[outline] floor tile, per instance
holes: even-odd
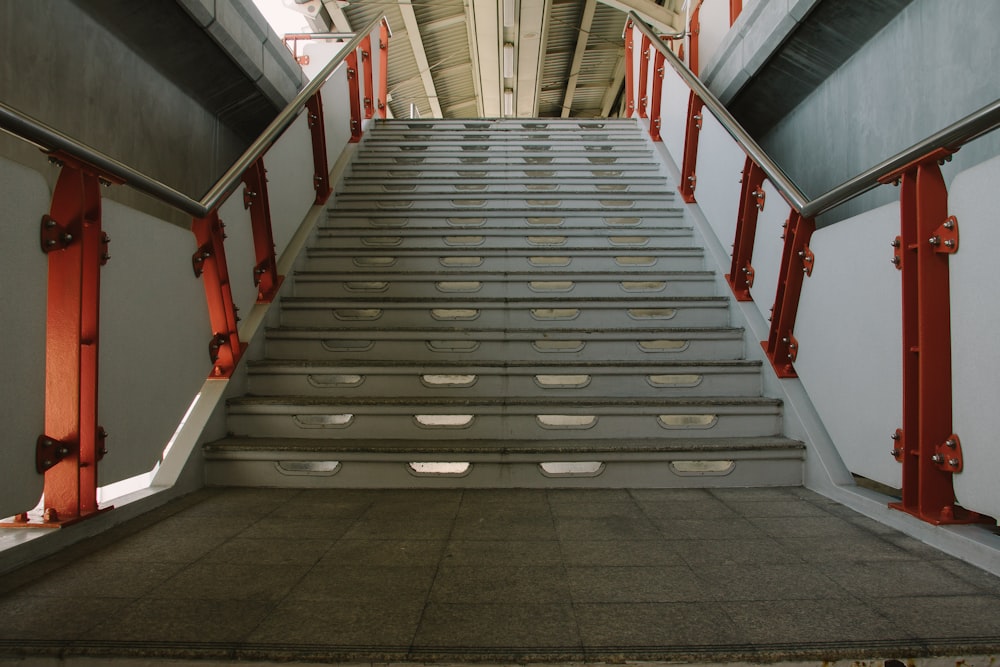
[[[568,602],[569,587],[564,569],[560,566],[501,566],[487,567],[444,564],[439,570],[429,597],[432,602],[480,604],[501,602],[505,604],[540,604]]]
[[[268,613],[261,623],[248,635],[247,642],[254,643],[299,645],[392,647],[405,649],[409,647],[415,635],[425,602],[401,601],[388,605],[382,600],[324,601],[292,599],[284,601]]]
[[[437,570],[436,566],[390,567],[375,567],[356,562],[346,565],[326,562],[316,566],[300,579],[288,595],[288,599],[320,601],[336,601],[351,602],[361,600],[379,601],[389,605],[404,601],[408,603],[425,601]]]
[[[414,541],[419,540],[440,541],[447,540],[451,534],[454,521],[452,518],[431,517],[427,518],[416,518],[408,517],[388,519],[376,517],[369,519],[362,517],[349,526],[346,531],[341,534],[344,539],[357,540],[397,540]]]
[[[830,517],[829,513],[813,504],[798,499],[790,498],[786,500],[774,500],[755,502],[733,502],[728,505],[738,514],[745,517],[758,517],[762,518],[773,517]]]
[[[849,593],[841,586],[810,565],[803,563],[783,563],[766,565],[754,564],[699,568],[693,567],[704,588],[710,592],[713,599],[730,601],[741,600],[778,600],[821,599],[849,597]]]
[[[830,539],[826,537],[795,537],[783,538],[779,541],[787,550],[810,562],[836,562],[890,560],[894,561],[915,560],[913,554],[876,535],[868,534],[858,534],[847,539]]]
[[[703,501],[686,500],[678,501],[643,500],[638,503],[645,515],[653,519],[676,520],[692,520],[722,518],[738,518],[739,516],[735,510],[725,503],[707,496]]]
[[[573,603],[604,603],[609,602],[626,603],[697,601],[711,601],[715,599],[711,590],[706,588],[691,569],[683,566],[657,567],[642,566],[638,567],[566,567]]]
[[[598,649],[609,649],[635,647],[651,648],[655,647],[741,645],[746,643],[744,635],[716,603],[631,603],[627,604],[578,604],[574,606],[584,647]]]
[[[274,603],[256,600],[164,599],[148,598],[135,602],[90,630],[89,639],[123,642],[132,641],[207,642],[240,642],[261,622]]]
[[[567,503],[552,503],[552,515],[559,519],[568,518],[617,518],[637,520],[645,517],[638,503],[629,500],[625,502],[589,502]]]
[[[310,565],[318,561],[335,544],[333,539],[251,539],[238,537],[229,540],[204,556],[201,562],[212,563],[250,563],[262,565]]]
[[[826,600],[734,601],[722,601],[720,605],[740,632],[752,643],[761,647],[779,644],[795,644],[796,648],[805,649],[811,644],[818,644],[858,642],[901,638],[906,636],[887,619],[871,610],[861,602],[850,597]]]
[[[505,540],[501,541],[471,540],[453,540],[448,545],[444,553],[442,563],[452,566],[497,567],[506,566],[543,566],[560,565],[562,561],[562,554],[556,541]]]
[[[696,571],[702,568],[750,564],[799,563],[803,561],[800,555],[777,540],[765,536],[752,539],[732,540],[711,539],[707,540],[698,539],[670,542],[683,561]]]
[[[433,602],[427,606],[413,644],[413,648],[426,651],[438,647],[456,648],[471,647],[480,650],[484,648],[555,648],[578,649],[581,644],[572,608],[569,604],[460,604]]]
[[[338,541],[326,552],[319,563],[324,566],[332,566],[407,567],[436,566],[441,559],[447,543],[443,540],[438,541],[428,540],[386,540],[348,539],[344,538]]]
[[[68,640],[88,636],[92,628],[106,618],[117,616],[121,610],[133,603],[132,599],[107,597],[46,597],[15,594],[0,598],[0,639]]]
[[[845,539],[863,535],[864,531],[844,519],[827,515],[828,516],[784,517],[755,517],[747,519],[758,529],[771,537],[784,538],[823,537],[830,539]]]
[[[747,520],[742,518],[708,518],[704,519],[651,519],[657,527],[665,540],[728,540],[753,539],[761,535],[761,531]]]
[[[453,540],[557,540],[554,522],[549,514],[536,515],[523,513],[465,511],[464,507],[455,520],[451,536]]]
[[[253,600],[277,600],[283,598],[310,569],[304,565],[262,565],[254,563],[221,563],[199,562],[189,566],[163,583],[149,591],[146,597],[170,599]]]
[[[596,566],[615,567],[638,566],[678,566],[684,564],[681,555],[665,540],[627,540],[609,541],[574,540],[560,543],[563,561],[568,566]]]
[[[120,562],[98,559],[86,559],[55,571],[22,589],[22,594],[34,596],[80,598],[91,597],[139,598],[176,574],[185,565],[177,563],[156,563]]]
[[[153,563],[190,563],[199,559],[225,542],[228,538],[224,535],[210,536],[181,536],[159,533],[140,532],[102,550],[95,556],[103,560],[122,562]]]
[[[940,596],[913,596],[872,599],[869,603],[871,608],[911,635],[929,639],[964,637],[992,637],[1000,646],[1000,601],[994,596],[976,595]]]
[[[268,516],[254,523],[239,533],[238,537],[247,539],[298,540],[318,539],[323,540],[334,540],[344,535],[354,525],[354,519],[341,517],[330,517],[322,519],[294,519]]]
[[[864,561],[860,562],[839,562],[827,564],[824,568],[824,573],[853,594],[868,598],[968,594],[980,592],[977,588],[946,569],[933,562],[910,561],[902,563],[882,561]]]
[[[560,541],[585,540],[595,541],[600,540],[614,541],[625,540],[646,540],[659,538],[660,534],[658,529],[647,519],[643,517],[636,518],[612,515],[598,518],[560,517],[556,519],[556,533]]]

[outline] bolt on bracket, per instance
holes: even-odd
[[[951,434],[943,443],[938,444],[932,457],[933,462],[942,470],[946,472],[957,473],[962,472],[964,463],[962,453],[960,441],[959,437],[955,434]]]
[[[813,270],[815,258],[814,254],[808,246],[804,246],[802,250],[798,253],[803,265],[803,271],[807,276],[811,276]]]
[[[958,251],[959,239],[957,218],[954,216],[950,216],[934,232],[929,241],[934,247],[934,252],[941,254],[954,254]]]
[[[36,470],[39,474],[43,474],[53,467],[72,452],[73,448],[73,444],[68,442],[60,441],[44,434],[39,436],[36,442]]]

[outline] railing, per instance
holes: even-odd
[[[276,259],[279,249],[284,249],[312,206],[324,203],[331,194],[329,155],[339,155],[348,143],[360,141],[366,119],[386,116],[387,47],[391,33],[383,16],[358,33],[294,98],[199,201],[1,103],[0,128],[37,146],[61,169],[47,215],[41,219],[41,246],[46,258],[48,293],[44,328],[46,366],[44,428],[32,456],[37,472],[44,475],[45,526],[59,526],[97,514],[97,463],[104,457],[107,434],[98,422],[98,368],[127,366],[127,358],[106,363],[98,358],[101,300],[101,267],[109,261],[108,236],[103,230],[100,185],[125,184],[192,216],[197,248],[187,268],[202,280],[208,306],[210,378],[230,378],[247,345],[239,337],[236,303],[255,296],[257,303],[270,303],[282,283]],[[191,326],[151,327],[142,321],[145,295],[139,295],[122,319],[132,323],[131,339],[154,339],[169,328],[169,349],[180,348]],[[245,283],[230,280],[226,247],[234,244],[241,255],[254,257]],[[148,278],[145,266],[155,264],[175,241],[161,238],[162,245],[128,279],[138,283]],[[128,405],[125,421],[136,420],[132,413],[165,406],[130,405],[131,396],[119,395],[109,408]],[[227,245],[220,208],[235,230],[234,221],[244,221],[251,235],[236,233]],[[142,358],[157,352],[129,342],[135,365],[153,366]],[[182,376],[188,362],[166,354],[169,371]],[[265,156],[280,161],[282,168],[268,176],[264,166]],[[184,290],[178,283],[162,308],[169,309]],[[25,513],[20,513],[13,525],[36,525]],[[156,434],[134,435],[156,446]],[[127,356],[125,349],[112,349],[112,357]],[[243,197],[231,197],[242,182]],[[145,422],[147,428],[158,418],[152,413]],[[324,114],[324,103],[335,112]],[[119,299],[108,300],[113,310]],[[24,458],[15,452],[8,460]],[[12,445],[24,442],[12,436]],[[150,237],[167,235],[146,232]]]
[[[721,243],[733,242],[727,281],[738,301],[766,302],[773,296],[768,338],[761,346],[779,378],[798,378],[800,357],[806,357],[809,376],[802,381],[810,396],[852,406],[854,412],[818,404],[832,416],[826,424],[851,470],[902,488],[902,501],[894,506],[935,524],[979,521],[977,513],[1000,514],[996,498],[984,498],[962,485],[969,499],[964,508],[957,503],[952,479],[965,468],[961,444],[953,424],[952,357],[961,347],[952,345],[948,257],[958,250],[958,222],[948,209],[948,193],[938,165],[961,147],[1000,126],[1000,99],[986,106],[817,197],[809,199],[745,131],[720,102],[634,12],[626,25],[626,54],[636,54],[630,63],[626,103],[640,117],[655,109],[649,120],[650,135],[663,143],[679,169],[679,192],[687,202],[696,202],[696,192],[709,192],[699,205]],[[828,315],[841,294],[873,292],[875,287],[855,265],[852,276],[841,276],[841,285],[820,291],[827,303],[812,303],[801,296],[821,253],[810,245],[816,217],[876,187],[891,183],[900,184],[900,205],[895,216],[902,231],[893,239],[891,261],[902,274],[900,295],[901,323],[897,342],[902,410],[893,435],[892,458],[903,466],[893,474],[854,443],[871,439],[873,428],[859,430],[859,421],[870,427],[874,420],[862,416],[878,398],[867,395],[887,385],[885,378],[873,378],[860,403],[844,396],[853,389],[828,377],[832,373],[845,374],[864,385],[867,365],[877,365],[841,345],[854,331],[836,328],[845,323]],[[984,443],[976,443],[977,465],[1000,473],[1000,463]],[[817,319],[827,316],[824,327],[810,323],[797,327],[797,316],[803,308]],[[892,345],[879,333],[866,332],[871,350]],[[840,223],[820,230],[825,245],[847,226]],[[652,99],[637,84],[654,76]],[[982,415],[968,419],[969,431],[980,431]],[[786,210],[771,204],[776,194],[788,204]],[[860,287],[849,290],[842,282],[851,278]],[[838,360],[834,365],[820,359],[828,355]],[[780,234],[779,244],[764,232]]]

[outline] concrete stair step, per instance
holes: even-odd
[[[581,194],[562,194],[557,191],[532,193],[512,194],[501,197],[487,193],[456,193],[443,197],[436,195],[419,196],[408,193],[383,193],[374,198],[371,194],[347,195],[338,195],[335,204],[337,212],[352,211],[394,211],[405,210],[424,211],[489,211],[491,216],[496,211],[517,211],[527,215],[537,215],[549,211],[586,211],[590,214],[617,215],[636,215],[635,211],[642,211],[648,215],[654,215],[673,204],[673,199],[655,193],[645,194],[624,194],[616,192]]]
[[[360,395],[391,396],[395,395],[494,398],[501,401],[506,394],[523,397],[534,395],[589,398],[612,397],[751,396],[760,394],[760,363],[744,360],[628,363],[618,361],[581,363],[494,360],[438,362],[432,364],[406,359],[384,359],[379,362],[353,363],[307,360],[271,360],[250,363],[248,393],[254,395],[294,395],[350,397]]]
[[[687,229],[678,229],[657,234],[649,232],[596,236],[582,233],[580,229],[568,229],[555,233],[538,233],[537,229],[506,229],[478,228],[472,226],[459,229],[452,227],[445,229],[411,229],[405,234],[394,233],[383,228],[322,228],[311,247],[345,250],[358,249],[432,249],[504,248],[528,251],[539,248],[571,249],[601,247],[612,249],[640,251],[647,248],[667,248],[692,245],[693,233]]]
[[[436,179],[459,178],[470,180],[499,178],[524,179],[559,179],[562,184],[585,184],[596,179],[610,179],[639,184],[649,182],[662,183],[663,179],[657,168],[649,165],[629,163],[607,167],[587,163],[561,163],[557,166],[525,165],[522,160],[490,165],[489,169],[458,161],[421,164],[397,165],[393,161],[383,157],[368,159],[360,155],[351,166],[349,172],[351,178],[370,179],[403,178],[407,179],[428,178]]]
[[[245,396],[228,401],[228,432],[236,436],[322,438],[340,436],[362,439],[403,438],[421,440],[455,440],[489,438],[572,439],[609,438],[624,435],[636,438],[660,438],[679,437],[698,438],[768,436],[781,434],[781,401],[761,397],[593,398],[506,397],[502,402],[493,399],[396,397],[349,398],[305,396]]]
[[[402,358],[433,363],[444,360],[474,363],[479,359],[556,360],[566,363],[612,359],[622,361],[689,360],[699,359],[720,360],[742,358],[744,351],[743,330],[728,328],[688,328],[638,327],[626,329],[555,327],[476,329],[465,326],[422,329],[409,327],[385,328],[282,327],[268,330],[266,348],[268,358],[275,359],[361,360],[371,358]]]
[[[374,165],[379,164],[400,167],[415,167],[422,168],[433,165],[448,165],[452,169],[477,165],[481,169],[505,166],[512,168],[517,167],[524,169],[559,169],[565,167],[583,169],[633,169],[634,163],[649,163],[651,152],[642,155],[616,154],[601,154],[581,150],[573,152],[568,151],[552,152],[541,151],[512,154],[481,152],[477,154],[465,151],[451,153],[419,151],[374,152],[364,153],[360,158],[361,164]]]
[[[207,483],[218,485],[288,487],[490,487],[499,488],[522,487],[682,488],[698,487],[792,486],[802,484],[803,443],[781,437],[689,438],[650,439],[624,438],[557,441],[513,438],[442,441],[324,439],[231,437],[205,445]]]
[[[635,325],[689,327],[727,326],[729,320],[728,297],[631,298],[627,300],[612,298],[597,299],[561,296],[544,299],[497,299],[463,297],[415,298],[368,298],[338,299],[303,297],[287,297],[282,300],[281,321],[284,326],[337,326],[345,329],[372,326],[417,326],[424,327],[468,325],[491,328],[573,323],[576,327],[626,327]]]
[[[299,271],[294,274],[293,296],[335,298],[379,295],[398,298],[424,298],[434,294],[445,295],[470,294],[485,298],[527,298],[553,295],[626,298],[634,296],[691,297],[715,293],[714,274],[705,271],[661,272],[654,276],[634,272],[580,273],[548,271],[542,276],[535,273],[453,272],[443,271],[431,273],[375,271],[342,273]]]
[[[488,227],[495,230],[511,228],[530,233],[554,229],[594,229],[597,239],[604,234],[642,230],[651,232],[691,228],[684,222],[680,209],[669,209],[654,213],[614,215],[598,214],[591,212],[490,211],[488,216],[481,211],[461,212],[445,210],[435,212],[413,211],[388,213],[332,209],[321,229],[333,229],[339,227],[356,227],[378,229],[388,229],[401,227],[439,229],[444,225],[457,229],[470,229]],[[603,234],[596,232],[604,227]]]

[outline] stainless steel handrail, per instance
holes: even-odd
[[[656,33],[634,12],[629,12],[630,19],[651,41],[686,83],[702,100],[727,131],[762,169],[768,178],[790,203],[803,217],[814,218],[880,185],[884,177],[940,148],[954,150],[1000,127],[1000,99],[979,109],[899,153],[877,164],[817,197],[808,200],[791,180],[749,135],[721,103],[670,49],[656,38]]]
[[[306,103],[326,82],[335,69],[384,21],[388,24],[386,17],[382,16],[357,33],[340,51],[286,106],[239,158],[198,201],[157,180],[142,173],[88,145],[82,143],[35,119],[0,102],[0,129],[29,142],[48,152],[60,152],[90,165],[136,189],[194,217],[204,217],[217,207],[240,183],[243,173],[270,148],[299,115]]]

